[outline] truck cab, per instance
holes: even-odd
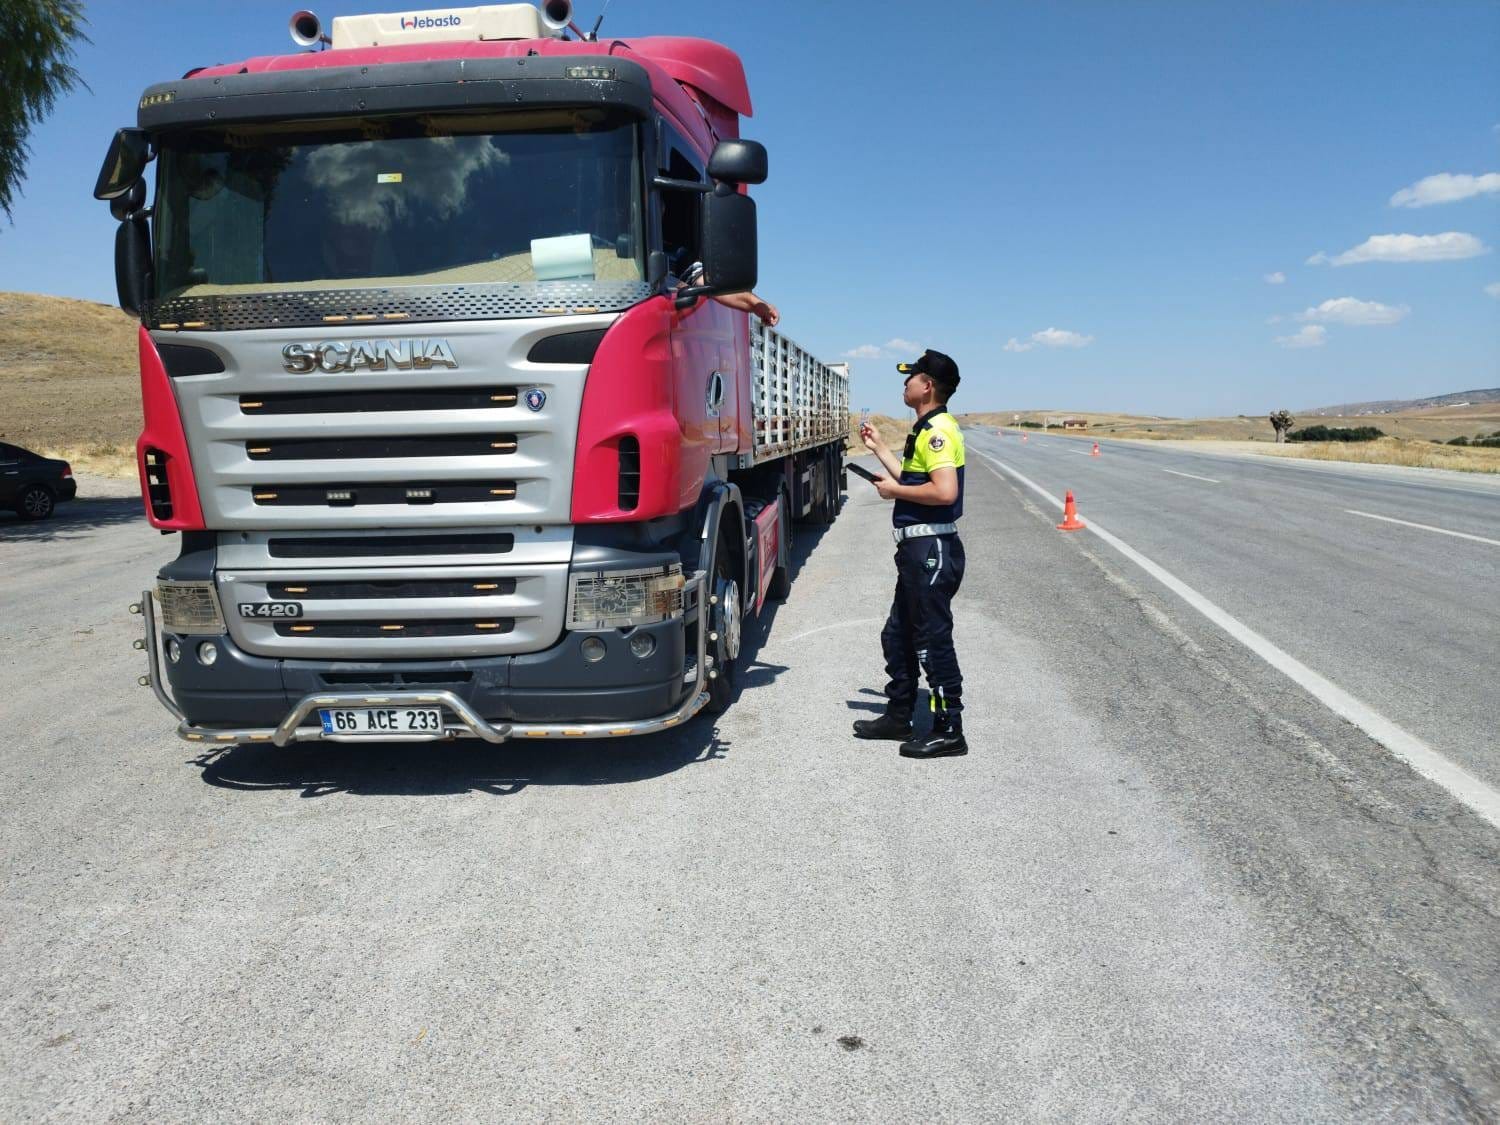
[[[828,513],[839,482],[832,399],[807,434],[768,456],[764,392],[765,334],[712,297],[756,283],[755,209],[746,188],[766,177],[765,149],[738,136],[751,104],[740,60],[721,45],[678,37],[601,41],[569,31],[567,3],[551,0],[543,10],[517,5],[337,18],[327,39],[309,12],[293,17],[293,36],[315,49],[200,69],[143,92],[136,125],[115,135],[96,190],[120,219],[115,260],[122,307],[137,314],[145,423],[137,450],[148,519],[181,535],[181,551],[143,599],[151,684],[191,741],[626,735],[661,729],[730,700],[742,618],[784,585],[792,518]],[[810,367],[791,376],[802,386],[838,377]]]

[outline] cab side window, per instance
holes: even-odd
[[[699,213],[701,205],[701,195],[695,192],[663,189],[659,193],[662,247],[667,256],[669,272],[680,279],[692,264],[701,260]],[[704,170],[688,145],[674,129],[662,125],[662,172],[669,178],[700,183],[705,183]]]

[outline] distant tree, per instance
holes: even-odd
[[[1284,443],[1288,432],[1294,424],[1294,419],[1286,409],[1278,411],[1272,411],[1268,417],[1275,431],[1275,439],[1277,443]]]
[[[51,112],[59,96],[85,84],[72,64],[74,43],[78,40],[89,41],[82,31],[85,22],[82,0],[0,0],[0,209],[11,219],[15,196],[24,177],[29,150],[27,143],[31,129]]]

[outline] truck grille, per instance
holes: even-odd
[[[273,559],[338,559],[428,556],[495,555],[512,552],[515,542],[514,534],[507,532],[494,533],[363,536],[272,536],[266,543],[266,554]]]
[[[474,503],[490,503],[515,499],[517,482],[496,480],[467,481],[463,480],[429,480],[406,483],[391,483],[376,481],[351,481],[311,484],[283,483],[257,483],[251,486],[252,501],[258,506],[295,507],[353,507],[377,505],[420,505]]]
[[[271,393],[267,394],[240,394],[238,403],[241,413],[255,417],[318,414],[349,414],[412,411],[496,409],[514,407],[518,401],[518,389],[513,387],[429,388],[406,390],[387,390]]]
[[[285,326],[257,331],[195,331],[194,339],[224,358],[223,372],[186,375],[172,382],[186,430],[206,526],[228,530],[408,531],[495,525],[545,526],[569,524],[578,413],[589,368],[583,354],[548,355],[546,364],[528,359],[533,349],[556,334],[608,330],[613,314],[496,322],[458,321],[417,329],[423,340],[406,339],[413,329],[381,324],[321,324],[317,334]],[[439,340],[455,366],[445,369],[390,363],[375,369],[297,371],[288,366],[289,349],[313,347],[320,337],[341,345],[395,353]],[[179,343],[179,334],[162,332],[153,337],[167,346]]]
[[[221,532],[218,538],[218,592],[228,630],[238,644],[255,655],[316,660],[438,660],[535,652],[554,645],[562,636],[573,545],[571,527],[514,526],[501,531],[470,527],[450,532],[340,534],[283,532]],[[296,603],[294,616],[261,616],[267,603]]]
[[[516,578],[510,577],[478,576],[473,578],[362,580],[335,582],[331,581],[273,582],[266,587],[273,599],[284,600],[319,599],[443,598],[450,597],[502,597],[516,593]]]
[[[442,435],[431,437],[413,437],[262,439],[246,441],[246,454],[254,461],[392,458],[428,458],[470,456],[479,457],[514,453],[518,447],[515,434]]]
[[[315,635],[319,637],[348,638],[373,638],[388,639],[393,636],[426,638],[444,637],[490,636],[512,632],[516,623],[510,619],[492,619],[485,621],[339,621],[314,623],[275,622],[274,629],[282,637]]]

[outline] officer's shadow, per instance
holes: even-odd
[[[859,696],[871,696],[881,702],[873,702],[862,699],[846,701],[846,705],[850,710],[871,712],[877,714],[884,714],[886,708],[885,701],[886,697],[883,692],[868,688],[863,688],[858,691]]]

